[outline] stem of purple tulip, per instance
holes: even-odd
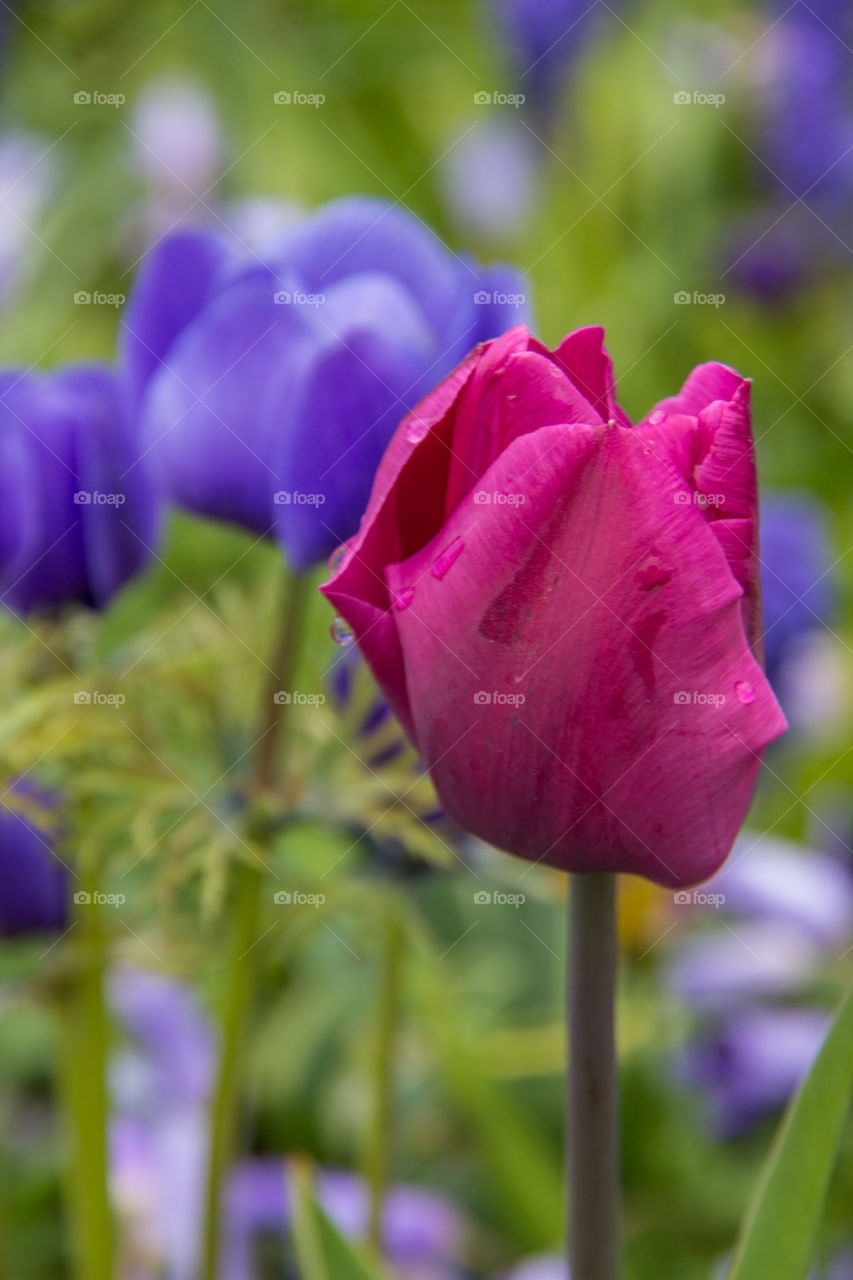
[[[202,1280],[218,1280],[222,1193],[233,1153],[239,1098],[239,1075],[243,1043],[257,958],[258,926],[265,875],[262,867],[240,861],[235,868],[231,901],[233,916],[231,948],[218,1072],[212,1103],[202,1245]],[[311,584],[304,574],[291,574],[282,608],[280,632],[265,682],[250,787],[253,799],[264,794],[285,771],[286,717],[290,704],[274,695],[292,688]]]
[[[566,1135],[568,1204],[568,1258],[571,1280],[618,1280],[620,1273],[618,1091],[615,1048],[615,995],[618,954],[615,875],[600,873],[572,875],[570,890],[567,988],[569,1059]]]

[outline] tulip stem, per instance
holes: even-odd
[[[617,949],[615,877],[608,873],[573,874],[570,891],[567,991],[569,1058],[566,1143],[569,1198],[568,1260],[571,1280],[618,1280],[620,1272],[619,1218],[620,1210],[619,1179],[618,1092],[615,1052],[615,1000]]]
[[[248,1017],[255,969],[259,921],[265,876],[262,868],[242,861],[235,866],[231,898],[233,923],[221,1035],[219,1065],[211,1109],[208,1162],[202,1247],[202,1280],[214,1280],[218,1277],[222,1194],[235,1143],[239,1094],[239,1077],[246,1021]],[[297,664],[311,582],[304,574],[291,574],[282,608],[280,632],[264,688],[250,789],[256,798],[284,775],[287,714],[290,703],[274,697],[279,691],[290,691]]]
[[[113,1274],[113,1232],[108,1190],[106,1061],[108,1046],[107,1015],[104,996],[105,946],[100,907],[93,902],[96,880],[85,878],[90,901],[78,907],[70,955],[71,972],[60,996],[64,1109],[67,1126],[67,1189],[72,1237],[73,1273],[80,1280],[110,1280]]]
[[[381,1259],[383,1240],[383,1206],[389,1175],[393,1121],[393,1051],[399,1004],[401,968],[404,937],[397,904],[395,900],[389,906],[379,958],[380,965],[374,1067],[374,1093],[372,1101],[372,1114],[367,1143],[365,1169],[369,1195],[368,1246],[375,1259]]]

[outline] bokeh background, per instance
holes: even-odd
[[[731,862],[703,897],[685,902],[641,882],[623,885],[620,1007],[627,1277],[719,1275],[786,1099],[808,1066],[853,963],[853,749],[850,745],[851,419],[852,390],[853,13],[829,0],[723,4],[394,1],[154,0],[3,4],[0,77],[0,362],[19,369],[114,353],[124,300],[147,248],[179,223],[201,223],[254,243],[329,199],[360,191],[408,207],[458,253],[515,263],[525,274],[537,332],[552,345],[578,324],[604,323],[622,404],[636,420],[707,358],[729,362],[751,378],[762,501],[768,668],[792,728],[768,754],[757,800]],[[288,794],[295,816],[271,840],[274,874],[256,922],[239,1094],[237,1154],[229,1185],[225,1280],[297,1275],[288,1223],[286,1161],[308,1153],[319,1167],[321,1200],[346,1230],[361,1230],[377,1029],[390,945],[396,974],[391,1180],[398,1188],[389,1266],[409,1278],[560,1276],[562,1118],[564,883],[451,832],[357,663],[329,637],[327,607],[318,597],[297,686],[327,700],[300,708]],[[0,758],[5,787],[0,870],[23,865],[10,825],[30,798],[35,823],[102,892],[125,899],[99,914],[110,1006],[111,1180],[121,1277],[194,1277],[208,1101],[229,978],[230,879],[240,855],[238,787],[278,599],[281,554],[239,530],[175,514],[159,557],[98,616],[82,612],[0,624]],[[61,1062],[74,1038],[62,1008],[76,930],[71,903],[50,928],[0,942],[0,1276],[42,1280],[70,1274]],[[853,1144],[847,1135],[821,1235],[820,1277],[852,1275]],[[74,688],[121,689],[124,705],[78,706]],[[38,788],[62,797],[63,815],[50,829]],[[35,791],[11,797],[12,782],[25,774]]]

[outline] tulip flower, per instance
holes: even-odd
[[[159,533],[157,503],[120,406],[116,377],[106,366],[81,364],[44,375],[7,371],[0,376],[0,421],[2,458],[3,514],[0,524],[0,603],[20,614],[75,602],[101,608],[148,559]]]
[[[0,809],[0,937],[47,933],[61,933],[67,928],[69,917],[69,871],[54,852],[50,832],[37,825],[21,810],[4,805]],[[39,805],[49,807],[52,802],[51,794],[39,791],[23,781],[13,788],[23,797],[29,798]]]
[[[501,267],[482,269],[446,249],[416,217],[377,199],[349,198],[333,203],[274,238],[262,254],[239,254],[234,241],[200,230],[167,236],[149,253],[140,272],[123,320],[123,352],[128,371],[128,399],[162,492],[179,505],[204,516],[236,522],[261,535],[275,531],[297,570],[319,561],[356,528],[379,459],[400,417],[480,339],[494,336],[524,315],[524,291],[517,273]]]
[[[401,424],[380,466],[366,515],[324,592],[346,620],[380,685],[430,770],[445,810],[459,826],[513,853],[572,871],[628,871],[672,887],[693,884],[709,876],[725,859],[750,801],[763,748],[784,729],[784,721],[762,670],[755,476],[747,381],[722,364],[701,365],[675,395],[634,428],[614,400],[611,366],[598,328],[579,329],[551,353],[520,326],[476,351]]]

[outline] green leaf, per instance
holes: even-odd
[[[843,1002],[817,1058],[784,1119],[768,1161],[754,1201],[743,1226],[728,1280],[805,1280],[809,1273],[815,1246],[815,1239],[853,1087],[853,988]]]
[[[313,1190],[311,1169],[307,1163],[293,1161],[290,1176],[293,1199],[293,1227],[296,1252],[301,1280],[389,1280],[388,1274],[379,1265],[368,1262],[359,1248],[346,1239],[330,1221],[317,1203]]]

